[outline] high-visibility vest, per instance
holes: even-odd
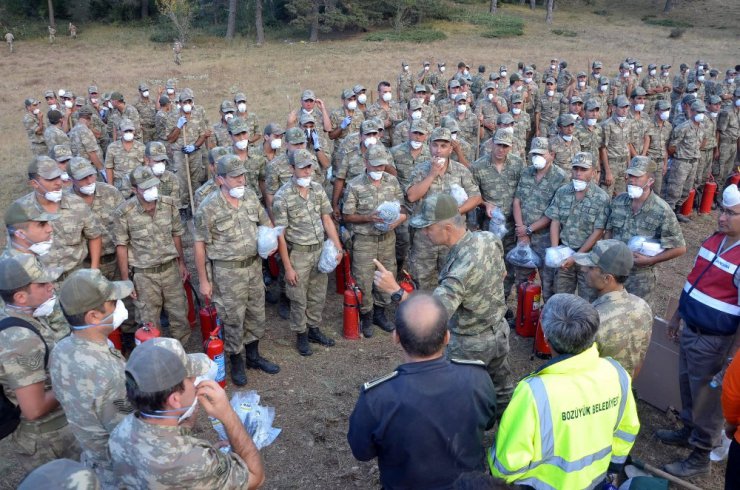
[[[740,263],[740,242],[737,242],[718,255],[717,253],[726,240],[726,234],[715,233],[704,242],[698,252],[693,269],[688,276],[682,292],[679,304],[679,313],[686,323],[699,328],[704,333],[716,335],[733,335],[740,324],[740,306],[738,306],[738,289],[734,283],[734,276]]]
[[[610,463],[623,464],[639,432],[639,423],[629,375],[617,362],[610,358],[600,358],[595,344],[578,355],[560,358],[520,382],[502,418],[494,445],[488,453],[489,468],[494,476],[522,485],[528,485],[536,489],[558,490],[592,489],[603,480]]]

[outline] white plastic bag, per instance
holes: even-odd
[[[263,226],[258,226],[257,239],[257,243],[258,253],[263,259],[267,259],[278,247],[278,238],[283,232],[285,228],[284,226],[277,226],[273,228],[268,226]]]
[[[506,220],[505,217],[501,211],[500,208],[496,207],[493,212],[489,224],[489,231],[501,239],[509,232],[505,224]]]
[[[468,196],[465,190],[460,186],[456,184],[452,184],[450,188],[450,193],[453,198],[457,201],[459,207],[467,201]]]
[[[546,249],[545,262],[545,266],[552,268],[559,268],[565,260],[574,254],[574,251],[566,246],[562,245],[555,247],[550,247]]]
[[[318,264],[318,270],[322,273],[331,273],[337,266],[339,262],[337,258],[339,251],[331,240],[327,239],[324,243]]]
[[[231,405],[255,444],[257,449],[261,449],[271,444],[277,437],[280,433],[281,429],[272,427],[275,415],[275,411],[273,407],[266,407],[259,405],[260,397],[256,391],[238,391],[232,396]],[[214,418],[210,418],[213,426],[221,440],[228,440],[223,424],[218,420]],[[228,452],[231,447],[222,448],[222,452]]]
[[[397,201],[385,201],[379,205],[376,211],[381,219],[383,219],[383,223],[375,223],[375,227],[381,231],[386,232],[389,230],[389,226],[397,220],[400,216],[400,203]]]
[[[542,265],[540,257],[533,251],[528,243],[522,243],[520,242],[511,250],[506,254],[506,260],[513,265],[528,268],[538,268]]]

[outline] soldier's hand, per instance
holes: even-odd
[[[291,267],[285,269],[285,281],[290,285],[294,287],[297,286],[299,278],[295,270]]]
[[[373,259],[373,262],[377,269],[374,274],[374,284],[376,288],[386,293],[392,293],[397,291],[400,287],[396,281],[392,272],[388,271],[377,259]]]
[[[206,280],[200,282],[199,289],[199,291],[204,298],[209,302],[212,296],[212,286],[210,282],[206,279]]]
[[[196,394],[200,405],[208,415],[220,420],[232,410],[225,390],[218,385],[215,381],[209,380],[202,380],[196,388]]]

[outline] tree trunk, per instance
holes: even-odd
[[[255,0],[255,13],[256,35],[256,42],[258,46],[263,45],[265,40],[264,32],[263,15],[263,0]]]
[[[491,0],[489,12],[492,14],[496,14],[497,10],[497,6],[498,0]]]
[[[318,42],[319,22],[319,0],[312,0],[311,22],[309,40],[309,42]]]
[[[547,10],[546,17],[546,23],[548,24],[552,24],[553,20],[553,16],[554,0],[546,0],[546,6]]]
[[[225,37],[228,39],[233,39],[235,32],[236,17],[237,9],[237,0],[229,0],[228,13],[227,28]]]
[[[142,19],[145,19],[149,17],[149,0],[141,0],[141,9],[140,13]]]
[[[530,0],[530,8],[531,10],[535,10],[536,4],[536,0]]]
[[[48,0],[49,25],[55,28],[55,22],[54,9],[53,0]]]
[[[670,12],[673,9],[675,1],[673,0],[666,0],[663,12],[666,13]]]

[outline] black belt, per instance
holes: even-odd
[[[256,260],[257,256],[256,255],[244,260],[235,261],[215,260],[211,260],[214,267],[229,269],[241,269],[250,267]]]

